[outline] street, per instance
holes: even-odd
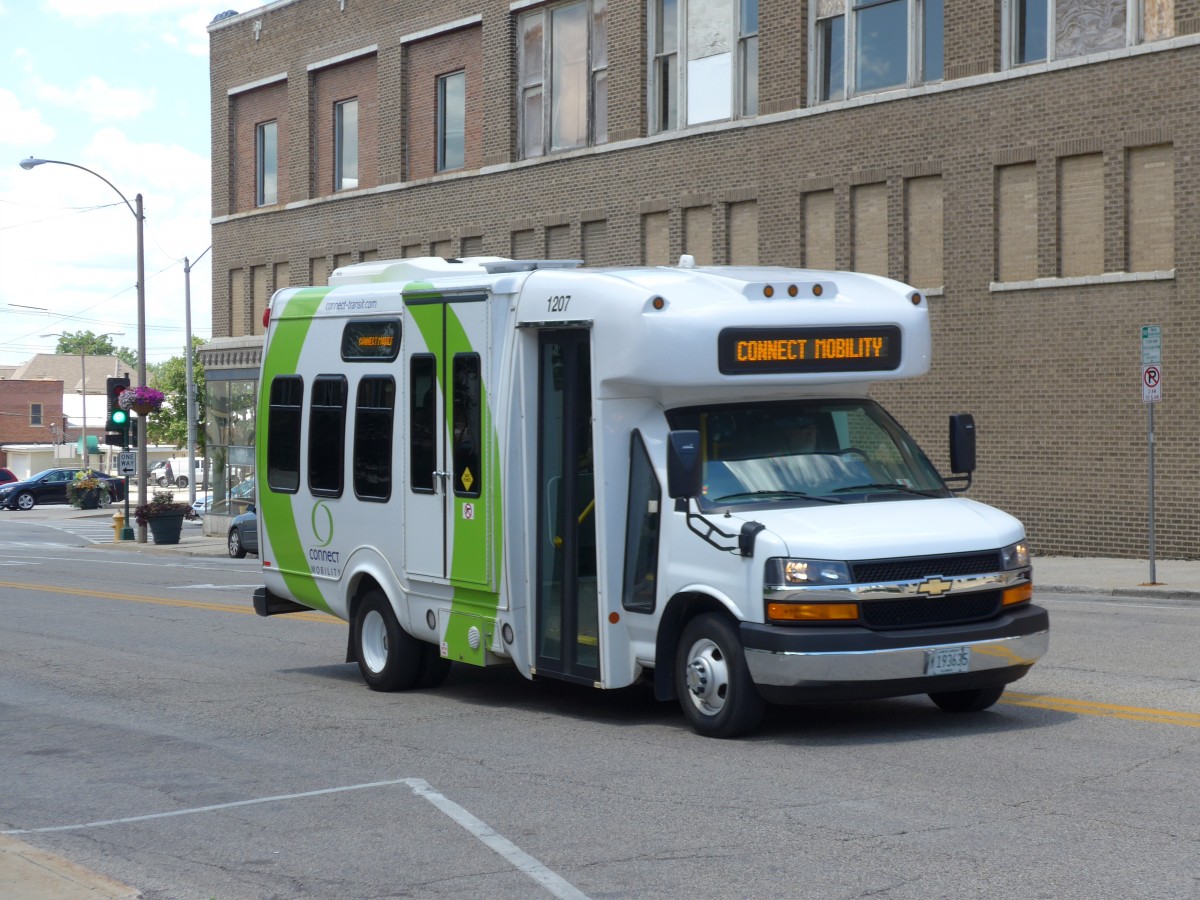
[[[1195,773],[1200,770],[1200,700],[1195,649],[1200,643],[1200,610],[1186,601],[1121,599],[1061,594],[1039,596],[1052,616],[1051,653],[990,712],[950,716],[923,698],[774,710],[756,735],[731,742],[694,736],[674,704],[658,704],[645,686],[605,693],[549,680],[528,682],[512,671],[456,668],[441,689],[390,695],[369,692],[345,655],[346,625],[317,613],[261,619],[252,614],[251,591],[260,582],[258,560],[178,558],[86,546],[87,538],[9,513],[0,521],[0,831],[139,889],[149,898],[553,897],[1200,897],[1200,816]]]

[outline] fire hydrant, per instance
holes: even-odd
[[[113,515],[114,542],[120,542],[123,538],[125,518],[122,512],[118,510]]]

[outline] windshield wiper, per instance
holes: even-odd
[[[835,489],[832,493],[843,493],[882,490],[890,490],[913,495],[934,498],[940,497],[940,494],[920,490],[896,483],[871,483],[867,484],[847,486]]]
[[[752,498],[767,497],[783,499],[801,499],[829,503],[841,504],[846,502],[836,498],[812,495],[802,492],[786,490],[757,490],[724,495],[708,502],[718,503],[734,500],[738,498]]]

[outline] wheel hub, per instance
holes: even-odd
[[[686,667],[686,680],[691,700],[699,710],[707,715],[714,715],[720,712],[725,703],[728,686],[728,671],[721,648],[711,640],[705,639],[696,643],[691,649]]]

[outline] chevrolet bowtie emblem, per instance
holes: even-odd
[[[953,583],[943,579],[939,576],[935,576],[926,579],[917,586],[917,593],[932,597],[938,597],[952,590]]]

